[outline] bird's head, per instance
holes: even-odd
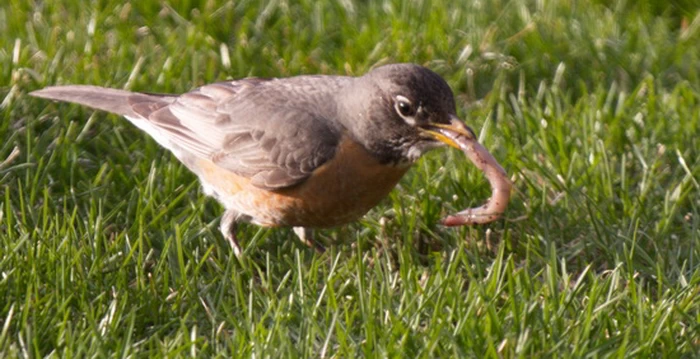
[[[429,69],[413,64],[394,64],[379,67],[356,79],[346,90],[339,93],[343,98],[340,102],[348,105],[343,112],[346,117],[342,121],[352,134],[383,162],[401,163],[414,161],[429,150],[446,144],[456,148],[460,148],[451,137],[459,135],[474,139],[474,132],[456,116],[454,96],[449,86],[441,77]]]

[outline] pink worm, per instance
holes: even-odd
[[[441,223],[446,226],[454,226],[489,223],[498,219],[506,209],[509,201],[512,184],[505,171],[488,150],[475,140],[447,131],[441,131],[443,135],[447,136],[454,140],[469,159],[477,168],[483,171],[492,188],[492,196],[480,207],[469,208],[444,218]]]

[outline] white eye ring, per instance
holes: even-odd
[[[395,109],[398,115],[410,125],[415,125],[415,120],[413,117],[416,113],[416,109],[410,100],[404,96],[398,95],[396,96]]]

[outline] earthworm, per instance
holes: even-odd
[[[475,139],[471,138],[448,131],[440,131],[443,135],[447,136],[455,141],[466,156],[479,170],[483,171],[492,189],[492,195],[482,206],[466,209],[455,214],[447,216],[440,222],[446,226],[455,226],[477,224],[484,224],[497,220],[505,210],[508,204],[511,192],[512,184],[505,171],[488,150]]]

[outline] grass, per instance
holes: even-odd
[[[33,1],[5,0],[0,8],[0,357],[233,357],[696,357],[700,355],[700,35],[700,14],[692,2],[501,1],[330,2],[242,1],[123,2]],[[217,230],[220,206],[202,194],[193,175],[151,139],[120,118],[69,105],[51,103],[26,96],[27,92],[52,84],[81,83],[157,92],[182,92],[207,82],[249,76],[287,76],[305,73],[360,74],[377,64],[404,61],[424,64],[447,78],[458,98],[458,110],[515,179],[515,192],[505,219],[487,226],[448,229],[436,224],[443,215],[480,202],[490,194],[487,182],[458,152],[440,149],[418,162],[387,200],[354,225],[318,232],[322,239],[336,244],[321,256],[295,242],[291,231],[242,227],[246,258],[237,261]]]

